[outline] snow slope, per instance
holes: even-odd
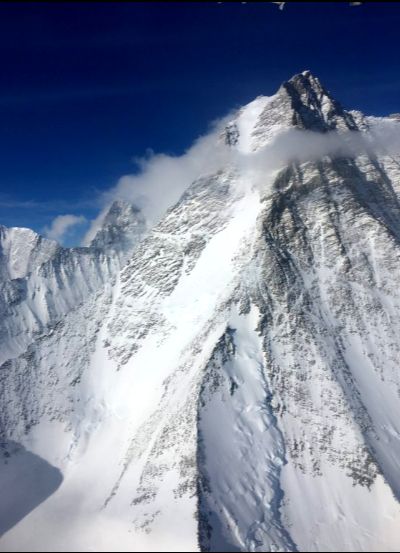
[[[392,155],[323,156],[309,161],[288,160],[284,166],[257,176],[240,162],[272,145],[277,136],[293,128],[322,133],[368,133],[374,121],[357,112],[346,112],[308,71],[283,84],[274,97],[260,97],[237,112],[221,134],[232,154],[219,172],[198,178],[155,227],[138,242],[124,267],[68,309],[68,314],[38,333],[25,350],[0,366],[0,433],[2,437],[2,471],[16,482],[16,494],[1,482],[0,514],[6,501],[21,518],[2,523],[1,551],[397,551],[400,545],[400,425],[399,420],[400,296],[397,283],[400,272],[400,159]],[[51,474],[54,484],[46,489],[39,485],[29,513],[21,507],[25,486],[33,498],[32,483],[19,478],[31,454],[41,474]],[[111,222],[106,226],[113,237],[119,235]],[[100,244],[109,242],[100,234]]]
[[[116,201],[109,208],[102,224],[88,248],[63,248],[54,241],[46,239],[28,229],[0,227],[0,364],[23,353],[34,337],[56,323],[67,313],[83,301],[117,273],[129,257],[134,248],[145,232],[145,223],[142,215],[133,206]]]

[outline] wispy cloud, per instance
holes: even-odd
[[[219,137],[230,115],[212,123],[210,133],[198,138],[190,148],[181,156],[173,156],[161,153],[157,155],[150,151],[145,158],[136,158],[135,161],[139,169],[138,173],[134,175],[126,175],[120,178],[116,185],[101,195],[105,207],[93,222],[82,244],[87,245],[100,227],[109,206],[113,200],[118,199],[134,204],[141,209],[150,226],[156,223],[165,211],[176,202],[190,184],[200,176],[214,173],[227,163],[229,163],[230,151]]]
[[[59,199],[55,199],[44,201],[40,201],[32,199],[25,200],[21,200],[14,198],[9,194],[0,194],[0,209],[10,209],[33,210],[47,213],[65,211],[71,211],[86,209],[92,209],[96,207],[96,199],[99,194],[98,191],[94,191],[96,197],[90,199],[80,199],[77,201],[71,201]],[[101,207],[100,202],[98,207]]]
[[[66,235],[71,229],[71,228],[82,224],[86,222],[86,218],[83,216],[78,216],[70,214],[57,216],[52,222],[50,226],[43,229],[44,234],[49,238],[57,241],[62,242]]]
[[[240,172],[244,180],[255,185],[268,181],[267,175],[283,167],[293,161],[301,162],[320,159],[325,156],[338,157],[355,157],[363,152],[370,155],[383,154],[398,155],[400,151],[400,125],[394,121],[377,119],[370,133],[352,132],[337,133],[333,132],[324,134],[294,129],[279,134],[276,138],[263,148],[254,153],[244,154],[234,148],[227,147],[221,137],[225,125],[232,118],[231,114],[212,125],[210,132],[196,140],[192,146],[181,156],[151,153],[144,158],[137,159],[138,173],[133,175],[126,175],[120,178],[116,185],[105,192],[95,194],[90,200],[84,199],[74,203],[58,200],[40,202],[32,199],[20,201],[5,195],[0,195],[0,208],[31,211],[50,214],[68,213],[68,215],[59,215],[44,229],[47,236],[62,241],[72,229],[85,233],[85,228],[77,226],[89,221],[81,215],[82,211],[88,218],[98,206],[100,214],[92,221],[82,243],[87,244],[101,225],[108,208],[113,200],[120,199],[134,204],[141,209],[150,226],[157,222],[167,209],[175,203],[190,185],[198,177],[216,173],[218,170],[229,167]]]
[[[110,87],[100,86],[99,87],[87,88],[44,90],[32,90],[21,93],[15,93],[0,95],[0,107],[20,106],[29,103],[39,104],[46,103],[57,103],[66,101],[81,100],[92,100],[98,98],[106,98],[110,97],[130,95],[141,90],[139,87],[131,86]]]
[[[181,156],[174,157],[164,154],[152,154],[144,159],[138,160],[140,171],[137,175],[128,175],[121,178],[115,187],[103,194],[104,206],[108,205],[115,199],[121,199],[133,203],[142,210],[150,226],[156,222],[169,207],[175,203],[190,184],[199,177],[214,173],[221,169],[230,167],[241,175],[241,180],[252,186],[262,187],[267,182],[271,182],[270,175],[290,163],[297,162],[316,161],[325,157],[356,157],[362,154],[373,155],[400,155],[400,125],[394,121],[377,119],[368,133],[351,131],[345,132],[329,132],[325,134],[297,129],[292,129],[278,134],[276,138],[258,151],[245,154],[234,148],[227,147],[219,137],[229,117],[216,123],[209,134],[200,138]],[[106,209],[92,222],[84,243],[88,242],[102,222]]]
[[[32,89],[21,92],[15,91],[4,94],[0,94],[0,107],[19,107],[28,104],[55,104],[67,101],[89,101],[97,99],[101,99],[136,96],[141,94],[158,93],[163,90],[174,91],[182,91],[184,84],[173,82],[166,78],[164,79],[148,79],[144,82],[127,82],[112,86],[99,84],[98,86],[70,88],[67,87],[42,90],[38,89]],[[193,86],[193,82],[187,84],[187,90],[190,91]],[[200,87],[203,83],[197,83],[196,86]]]

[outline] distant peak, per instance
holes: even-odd
[[[112,219],[119,216],[123,214],[138,214],[140,210],[134,205],[129,203],[122,200],[114,200],[110,206],[107,213],[106,218]]]
[[[146,223],[142,212],[133,204],[120,200],[115,200],[104,213],[99,225],[93,238],[89,242],[90,246],[104,250],[114,249],[123,253],[131,250],[132,246],[145,231]]]

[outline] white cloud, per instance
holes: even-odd
[[[89,247],[97,232],[101,227],[109,209],[109,205],[112,200],[107,202],[106,207],[103,208],[95,219],[91,221],[90,228],[83,237],[81,245],[85,247]]]
[[[165,211],[171,205],[176,202],[189,185],[199,176],[214,173],[229,160],[229,150],[219,138],[223,126],[221,121],[214,125],[213,129],[209,134],[197,139],[191,147],[181,156],[172,156],[164,154],[151,154],[145,158],[135,160],[141,170],[139,174],[122,177],[114,188],[107,193],[106,197],[123,199],[134,203],[139,207],[150,222],[155,222]]]
[[[400,156],[400,124],[395,121],[376,119],[368,132],[349,131],[321,133],[293,128],[278,134],[274,140],[259,150],[248,154],[234,153],[234,162],[239,169],[243,177],[256,186],[263,187],[265,182],[270,182],[269,177],[278,170],[293,162],[303,163],[309,161],[316,161],[326,158],[355,158],[360,155],[368,155],[372,157],[379,155]]]
[[[49,227],[45,227],[44,232],[47,238],[62,242],[63,239],[68,231],[73,227],[79,224],[82,224],[86,222],[86,218],[83,216],[78,216],[70,214],[56,216]]]
[[[116,199],[123,200],[134,204],[141,209],[150,226],[156,223],[169,207],[175,203],[190,184],[200,176],[213,173],[229,162],[230,154],[229,150],[219,137],[228,117],[214,122],[210,133],[197,139],[191,147],[181,156],[175,156],[150,153],[147,157],[135,159],[139,169],[138,174],[122,176],[114,187],[103,194],[103,203],[107,206],[92,223],[90,228],[83,241],[83,245],[88,245],[100,226],[111,202]]]
[[[254,185],[262,186],[273,172],[293,161],[315,161],[324,157],[355,157],[363,153],[374,155],[381,154],[398,155],[400,151],[400,126],[398,122],[388,120],[376,119],[372,125],[371,132],[367,133],[354,131],[321,133],[296,129],[291,129],[278,134],[274,140],[257,152],[243,153],[234,148],[228,147],[220,137],[222,131],[231,116],[227,116],[214,124],[210,133],[200,138],[181,156],[172,156],[164,154],[152,154],[145,158],[136,161],[140,169],[139,174],[123,176],[114,187],[103,194],[103,203],[106,207],[92,223],[83,243],[87,245],[101,225],[108,208],[113,200],[119,199],[131,202],[141,209],[150,226],[156,223],[169,207],[175,203],[190,184],[198,177],[217,172],[221,168],[230,166],[235,167]]]

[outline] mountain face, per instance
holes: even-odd
[[[142,215],[133,207],[117,200],[110,207],[101,226],[97,231],[89,246],[84,248],[63,248],[54,241],[45,239],[29,229],[0,227],[0,364],[23,353],[34,338],[53,326],[91,294],[113,278],[129,257],[141,235],[145,232],[145,223]]]
[[[95,232],[94,237],[89,241],[89,246],[95,249],[103,251],[109,255],[114,252],[120,261],[121,265],[128,259],[135,246],[144,234],[146,229],[146,223],[141,211],[134,206],[116,199],[106,211],[99,227]]]
[[[4,290],[24,286],[14,308],[8,299],[6,321],[13,319],[23,337],[12,351],[8,332],[0,332],[3,363],[0,369],[0,426],[2,460],[0,466],[0,551],[398,551],[400,544],[400,373],[400,291],[400,156],[365,151],[353,156],[324,155],[309,161],[291,160],[277,170],[257,176],[255,185],[252,172],[233,162],[191,184],[176,205],[147,234],[137,232],[142,223],[127,224],[127,234],[121,234],[116,221],[129,221],[116,203],[88,249],[65,250],[30,233],[21,250],[18,231],[1,229],[1,277]],[[218,136],[230,151],[249,161],[288,129],[345,136],[369,132],[380,120],[344,110],[309,71],[289,79],[273,97],[260,97],[237,112]],[[25,316],[40,293],[59,307],[32,331]],[[115,250],[128,240],[125,263],[115,262]],[[82,276],[89,269],[93,283],[90,287]],[[62,303],[74,290],[73,301]]]

